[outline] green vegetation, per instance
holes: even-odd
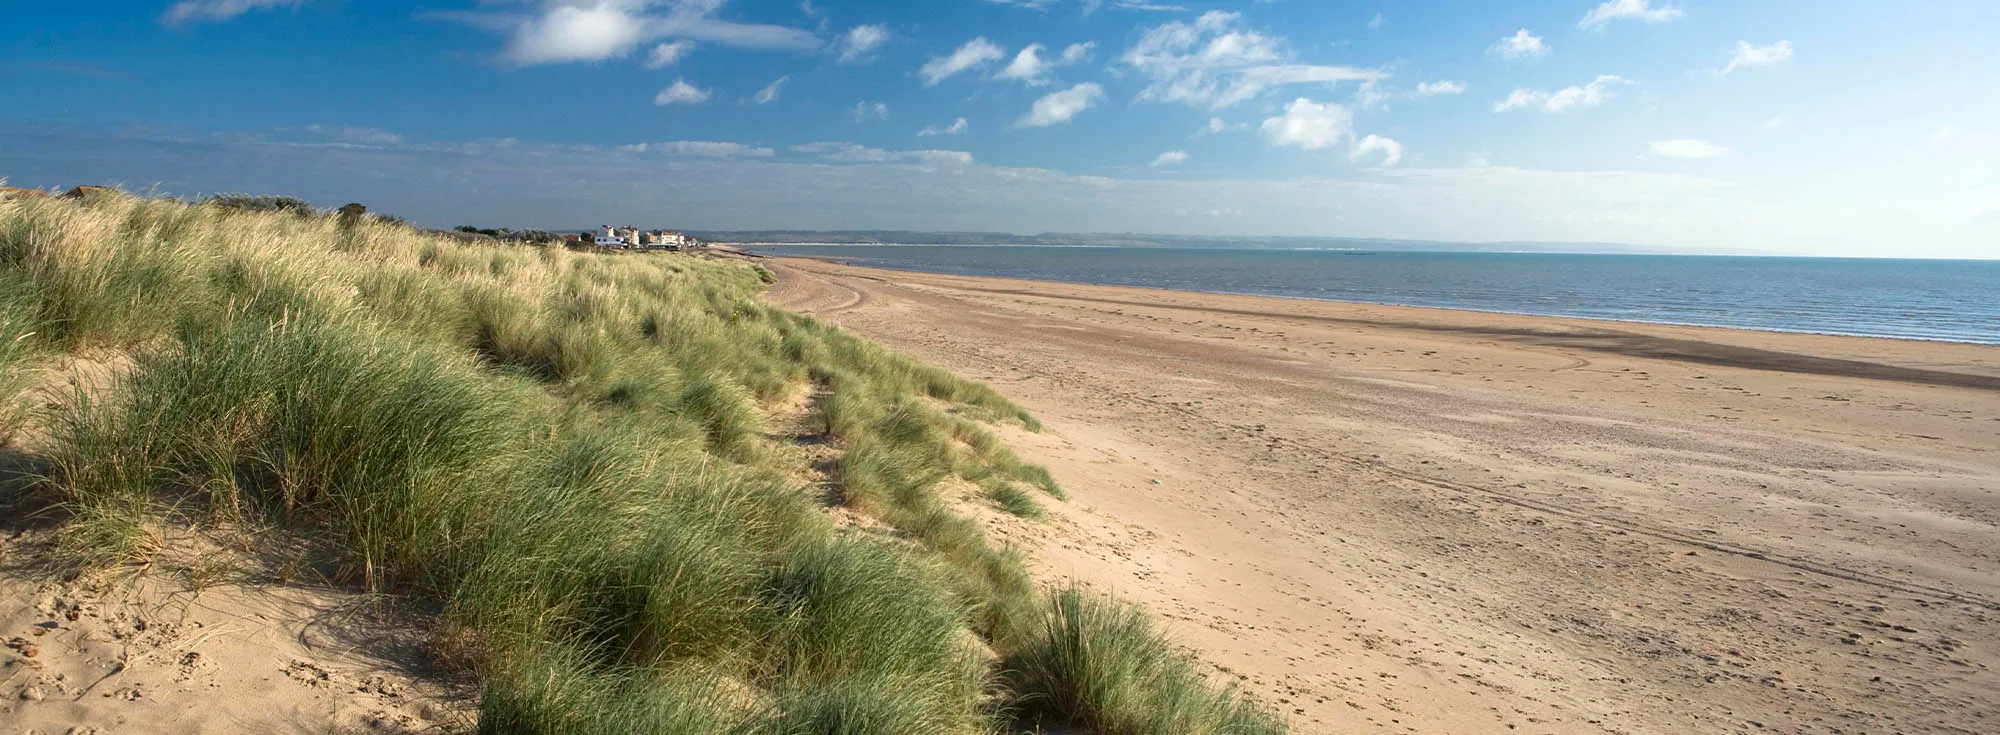
[[[438,654],[484,681],[480,728],[485,733],[990,733],[1023,716],[1117,733],[1278,733],[1279,719],[1208,681],[1135,610],[1072,592],[1042,598],[1014,550],[993,545],[954,489],[977,487],[990,502],[1025,518],[1044,513],[1034,494],[1062,497],[1053,477],[1007,450],[988,425],[1033,420],[996,392],[757,300],[770,273],[740,264],[668,255],[610,255],[453,241],[373,218],[341,218],[223,198],[193,205],[106,193],[75,200],[0,201],[0,427],[29,426],[22,447],[50,469],[38,488],[65,513],[64,548],[81,565],[140,563],[160,552],[161,524],[271,532],[260,550],[340,584],[439,601]],[[814,472],[778,429],[796,411],[840,451],[830,479],[841,501],[881,525],[843,527],[806,491]],[[33,370],[74,361],[105,365],[108,378],[83,382],[32,422],[16,410]]]
[[[1206,682],[1193,658],[1173,650],[1143,611],[1076,587],[1051,592],[1034,632],[1022,640],[1006,662],[1007,682],[1014,691],[1027,693],[1020,702],[1027,710],[1059,721],[1074,722],[1104,733],[1228,733],[1246,735],[1284,732],[1283,725],[1254,702],[1230,689],[1215,690]]]

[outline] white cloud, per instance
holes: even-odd
[[[1102,87],[1095,83],[1080,83],[1068,89],[1049,94],[1037,100],[1033,105],[1030,112],[1016,123],[1016,127],[1044,127],[1067,122],[1105,97]]]
[[[1543,38],[1532,34],[1526,28],[1520,28],[1515,34],[1501,39],[1489,48],[1489,53],[1511,61],[1539,58],[1548,55],[1552,49],[1544,43]]]
[[[1189,156],[1185,151],[1179,150],[1172,150],[1161,153],[1149,166],[1158,167],[1177,166],[1187,161]]]
[[[609,2],[591,6],[557,5],[544,14],[522,23],[503,55],[513,62],[524,65],[577,61],[597,61],[625,55],[648,39],[641,21],[624,6]]]
[[[967,119],[959,116],[951,125],[940,128],[935,126],[927,127],[919,131],[918,137],[942,135],[959,135],[965,133],[969,127]]]
[[[1040,54],[1043,45],[1036,43],[1023,48],[1005,68],[997,74],[995,78],[1015,80],[1034,86],[1049,83],[1047,76],[1054,63],[1041,59]]]
[[[293,7],[301,4],[304,0],[183,0],[170,6],[159,19],[162,24],[172,26],[204,22],[224,22],[254,10],[283,7]]]
[[[887,120],[889,116],[889,109],[885,102],[863,102],[857,102],[853,110],[854,119],[858,123],[866,122],[871,119],[880,120]]]
[[[1403,149],[1401,144],[1393,139],[1373,134],[1369,134],[1357,142],[1350,154],[1350,160],[1357,161],[1371,153],[1378,152],[1383,153],[1382,167],[1391,167],[1399,163],[1403,155]]]
[[[1175,4],[1158,2],[1154,0],[1110,0],[1110,4],[1115,8],[1123,10],[1162,12],[1188,12],[1188,7]],[[986,0],[991,3],[1026,7],[1040,10],[1056,4],[1057,0]],[[1090,16],[1105,5],[1106,0],[1080,0],[1081,15]]]
[[[1283,114],[1266,119],[1262,124],[1261,129],[1274,146],[1293,146],[1306,150],[1317,150],[1338,144],[1343,139],[1351,135],[1353,118],[1351,112],[1341,105],[1330,103],[1318,103],[1306,98],[1297,98],[1285,107]]]
[[[1005,51],[982,36],[965,43],[948,56],[933,57],[921,67],[920,74],[924,80],[924,86],[934,86],[949,77],[970,69],[986,65],[1003,57]]]
[[[739,48],[800,51],[818,48],[821,41],[807,30],[777,25],[736,23],[716,17],[728,0],[527,0],[537,7],[530,12],[504,11],[433,12],[428,17],[456,21],[510,36],[500,58],[517,65],[599,61],[625,57],[646,43],[663,40],[689,40]]]
[[[1379,30],[1382,26],[1384,22],[1384,16],[1377,11],[1367,24],[1368,28],[1372,30]]]
[[[668,155],[726,159],[731,158],[769,158],[775,155],[774,148],[753,146],[733,142],[699,141],[684,140],[633,144],[619,147],[625,151],[636,153],[655,153]]]
[[[1416,98],[1423,98],[1444,95],[1454,95],[1461,94],[1466,91],[1466,85],[1461,82],[1449,80],[1441,80],[1433,82],[1420,82],[1411,95]]]
[[[1696,139],[1670,139],[1651,142],[1650,147],[1655,155],[1668,158],[1689,159],[1704,159],[1721,157],[1729,154],[1730,150],[1724,147]]]
[[[970,165],[975,161],[972,155],[967,152],[929,149],[895,151],[869,147],[849,142],[816,142],[792,146],[793,152],[815,155],[827,160],[854,163],[875,163],[908,162],[937,164]]]
[[[1346,81],[1364,82],[1387,77],[1381,70],[1299,63],[1281,38],[1244,27],[1237,12],[1209,11],[1191,22],[1173,21],[1147,29],[1121,57],[1121,62],[1149,76],[1151,81],[1140,94],[1140,100],[1183,103],[1218,110],[1261,96],[1272,89],[1295,84],[1335,84]]]
[[[1386,103],[1391,95],[1380,86],[1379,80],[1369,80],[1362,83],[1357,89],[1354,97],[1357,107],[1366,110],[1386,110]]]
[[[842,63],[851,63],[866,59],[868,55],[891,39],[893,35],[885,25],[875,24],[856,26],[843,36],[839,43],[838,61]]]
[[[773,102],[778,99],[783,87],[789,80],[789,76],[784,74],[760,90],[753,98],[754,103],[761,105]]]
[[[1781,116],[1775,116],[1762,123],[1766,129],[1775,130],[1781,128],[1787,121]]]
[[[1725,67],[1715,72],[1717,76],[1726,75],[1740,68],[1774,65],[1790,59],[1793,55],[1793,48],[1789,41],[1781,40],[1772,44],[1760,47],[1754,46],[1744,41],[1739,41],[1731,59]]]
[[[674,83],[658,92],[654,99],[654,104],[660,106],[676,104],[698,104],[706,101],[710,98],[710,93],[691,84],[684,79],[677,79]]]
[[[1586,85],[1568,87],[1554,92],[1517,88],[1507,97],[1494,105],[1495,112],[1502,112],[1525,107],[1540,107],[1544,112],[1555,113],[1594,107],[1612,98],[1614,86],[1634,83],[1617,75],[1600,75]]]
[[[928,149],[926,150],[898,151],[895,158],[902,160],[933,164],[945,164],[963,166],[972,164],[976,160],[969,152],[946,150]]]
[[[1249,128],[1248,123],[1230,123],[1219,117],[1211,117],[1201,130],[1197,131],[1196,135],[1216,135],[1228,132],[1242,131]]]
[[[644,66],[649,69],[656,69],[675,64],[693,48],[692,42],[686,41],[673,41],[655,46],[650,52]]]
[[[1578,23],[1580,29],[1600,29],[1613,20],[1630,18],[1650,23],[1667,22],[1679,17],[1682,13],[1679,7],[1671,4],[1664,4],[1657,8],[1652,7],[1650,0],[1608,0],[1588,12]]]
[[[1020,81],[1031,86],[1040,86],[1050,82],[1050,74],[1058,66],[1071,65],[1087,60],[1095,46],[1094,41],[1068,45],[1054,60],[1042,56],[1045,47],[1038,43],[1023,48],[1004,69],[994,75],[996,79]]]

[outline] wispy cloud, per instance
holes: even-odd
[[[1021,49],[1007,66],[994,76],[998,79],[1018,81],[1031,86],[1041,86],[1051,82],[1051,74],[1056,67],[1074,64],[1086,60],[1094,47],[1095,43],[1079,43],[1070,45],[1054,58],[1048,58],[1043,55],[1045,47],[1037,42]]]
[[[1211,117],[1206,124],[1196,135],[1214,135],[1232,131],[1238,131],[1248,129],[1248,125],[1244,123],[1231,124],[1220,117]]]
[[[792,146],[791,151],[814,155],[822,159],[852,163],[873,163],[906,162],[959,165],[971,165],[975,160],[968,152],[931,149],[919,150],[890,150],[870,147],[849,142],[823,141]]]
[[[305,127],[306,132],[333,142],[356,145],[375,146],[399,146],[405,144],[405,138],[401,135],[388,131],[374,128],[343,126],[327,126],[312,124]]]
[[[855,122],[860,123],[876,120],[880,121],[887,120],[890,114],[888,105],[883,102],[873,102],[863,101],[857,102],[852,112]]]
[[[620,150],[633,153],[643,153],[725,159],[738,158],[772,158],[776,152],[770,147],[754,146],[733,142],[683,140],[633,144],[621,146]]]
[[[1622,19],[1634,19],[1649,23],[1659,23],[1671,21],[1681,16],[1682,12],[1679,7],[1671,4],[1664,4],[1658,7],[1652,7],[1650,0],[1608,0],[1589,11],[1578,23],[1579,28],[1589,30],[1600,29],[1612,21]]]
[[[1068,122],[1104,98],[1102,87],[1095,83],[1081,83],[1067,89],[1049,94],[1037,100],[1032,106],[1030,112],[1016,123],[1016,127],[1045,127]]]
[[[842,63],[853,63],[866,60],[877,49],[888,42],[893,37],[886,25],[858,25],[847,32],[840,40],[837,60]]]
[[[1461,94],[1467,90],[1465,83],[1449,80],[1441,80],[1430,82],[1420,82],[1410,95],[1415,98],[1423,98],[1435,96]]]
[[[224,22],[255,10],[299,6],[304,0],[182,0],[171,5],[158,19],[163,25],[176,26],[207,22],[212,23]]]
[[[1282,38],[1245,27],[1239,13],[1210,10],[1191,22],[1173,21],[1150,28],[1120,57],[1123,63],[1147,75],[1152,80],[1140,94],[1141,100],[1182,103],[1219,110],[1260,96],[1273,89],[1296,84],[1332,85],[1348,81],[1360,82],[1387,77],[1383,71],[1347,66],[1318,65],[1298,62]]]
[[[684,79],[676,79],[676,81],[656,94],[653,101],[656,106],[665,106],[677,104],[697,104],[707,101],[710,97],[710,93],[688,82]]]
[[[1767,66],[1785,62],[1793,57],[1793,45],[1785,39],[1766,46],[1754,46],[1746,41],[1739,41],[1735,50],[1726,66],[1716,71],[1716,76],[1725,76],[1741,68]]]
[[[919,137],[944,135],[949,136],[961,135],[967,131],[969,126],[967,119],[959,116],[952,124],[942,127],[932,126],[924,128],[917,133]]]
[[[752,100],[755,104],[762,105],[776,101],[779,97],[783,87],[790,79],[789,74],[778,78],[763,88],[753,96]]]
[[[1516,33],[1501,39],[1488,48],[1488,52],[1505,60],[1516,61],[1534,59],[1548,55],[1553,50],[1544,41],[1542,37],[1533,34],[1525,28],[1520,28]]]
[[[982,36],[973,39],[958,47],[952,54],[930,58],[919,70],[926,86],[933,86],[952,76],[970,69],[984,66],[998,60],[1004,56],[1004,50]]]
[[[1183,150],[1170,150],[1160,154],[1148,165],[1152,167],[1166,167],[1177,166],[1187,161],[1190,156]]]
[[[1697,139],[1670,139],[1651,142],[1650,148],[1655,155],[1668,158],[1687,159],[1705,159],[1721,157],[1730,154],[1730,149]]]
[[[997,74],[996,78],[1020,81],[1031,86],[1048,84],[1048,73],[1054,66],[1053,62],[1041,58],[1042,45],[1037,43],[1023,48],[1006,67]]]
[[[683,40],[658,44],[649,53],[644,65],[647,69],[659,69],[676,63],[693,49],[693,43]]]
[[[1509,96],[1494,104],[1494,112],[1504,112],[1521,108],[1540,107],[1544,112],[1556,113],[1595,107],[1610,99],[1616,87],[1635,83],[1630,80],[1614,75],[1600,75],[1585,85],[1567,87],[1553,92],[1521,88],[1517,88]]]

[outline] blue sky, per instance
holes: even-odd
[[[1458,1],[926,0],[909,3],[777,0],[441,0],[418,4],[339,0],[156,0],[148,2],[15,3],[0,31],[0,175],[19,187],[105,182],[181,195],[223,191],[290,193],[328,206],[358,200],[422,223],[576,227],[611,221],[695,228],[865,228],[1346,236],[1481,241],[1572,241],[1828,255],[2000,257],[2000,54],[2000,4],[1989,2]]]

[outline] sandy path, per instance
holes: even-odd
[[[785,259],[772,299],[995,385],[1039,415],[1048,431],[1011,437],[1026,455],[1052,466],[1075,500],[1054,522],[1024,538],[1043,569],[1114,586],[1173,619],[1176,635],[1286,709],[1307,732],[2000,732],[2000,534],[2000,348],[1652,326],[901,273]]]

